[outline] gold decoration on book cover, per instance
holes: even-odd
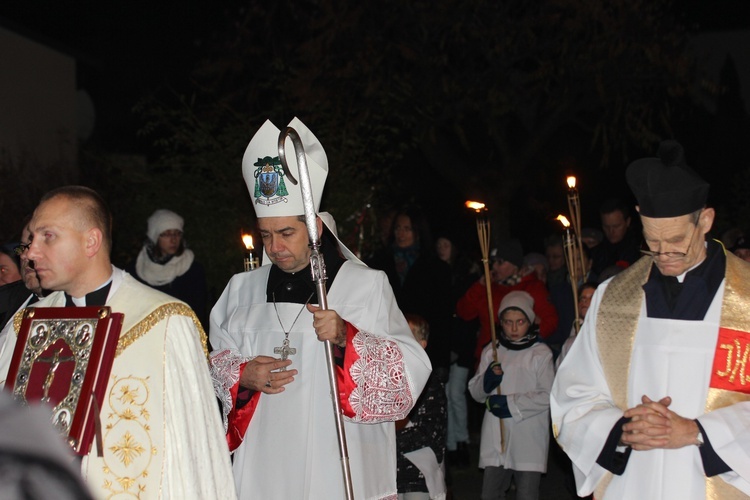
[[[53,425],[65,436],[75,453],[83,456],[89,452],[95,435],[101,436],[99,421],[99,408],[104,397],[122,326],[123,318],[122,313],[112,313],[109,307],[73,307],[27,308],[24,313],[7,379],[6,387],[12,391],[15,399],[25,404],[40,402],[46,404],[51,408]]]

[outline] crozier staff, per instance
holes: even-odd
[[[714,219],[714,210],[705,206],[710,186],[686,165],[682,147],[674,141],[662,142],[658,157],[634,161],[626,171],[627,181],[636,196],[646,244],[645,257],[597,288],[579,336],[560,367],[551,394],[552,419],[556,437],[573,462],[579,496],[594,492],[597,499],[663,498],[668,499],[747,498],[750,493],[750,409],[746,381],[733,375],[740,354],[750,347],[750,320],[746,314],[750,301],[746,283],[750,282],[750,267],[713,240],[705,241]]]
[[[243,158],[243,174],[251,194],[264,247],[264,265],[254,271],[233,276],[211,313],[212,368],[217,395],[223,404],[228,441],[235,454],[233,468],[240,498],[344,498],[344,488],[322,341],[329,340],[335,345],[336,373],[348,447],[355,498],[386,498],[396,495],[395,434],[393,422],[406,416],[418,397],[431,371],[428,358],[411,334],[384,273],[367,268],[336,238],[333,218],[321,212],[316,221],[328,278],[326,284],[329,310],[323,310],[314,305],[315,289],[309,266],[310,249],[300,188],[287,180],[277,154],[278,128],[268,121],[253,136]],[[317,211],[327,175],[327,157],[318,139],[296,118],[288,125],[298,132],[304,147]],[[289,142],[286,155],[291,173],[299,179],[294,152]]]

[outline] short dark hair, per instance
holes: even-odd
[[[84,215],[89,223],[100,230],[103,236],[103,242],[108,252],[112,249],[112,214],[103,198],[97,192],[90,188],[84,186],[74,185],[70,185],[54,189],[46,193],[40,200],[40,205],[45,202],[57,197],[64,197],[71,201]]]
[[[625,219],[628,219],[631,215],[631,213],[629,205],[618,198],[609,198],[602,203],[600,207],[600,215],[603,215],[615,212],[616,211],[620,211]]]
[[[579,300],[584,290],[589,289],[594,289],[594,290],[598,287],[597,283],[591,282],[586,282],[579,287],[578,294],[578,296]]]

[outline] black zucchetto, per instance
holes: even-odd
[[[658,218],[676,217],[692,213],[706,206],[710,185],[686,164],[683,147],[675,140],[666,140],[660,144],[657,158],[645,158],[631,162],[626,171],[626,179],[638,202],[640,214],[647,217]]]

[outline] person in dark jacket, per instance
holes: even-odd
[[[431,338],[427,351],[434,370],[443,382],[447,379],[450,362],[450,334],[453,309],[451,297],[451,270],[449,265],[439,259],[435,254],[426,223],[419,212],[413,209],[403,209],[395,215],[389,245],[368,262],[368,266],[385,272],[392,287],[399,307],[404,314],[411,313],[420,315],[426,319],[431,328]]]

